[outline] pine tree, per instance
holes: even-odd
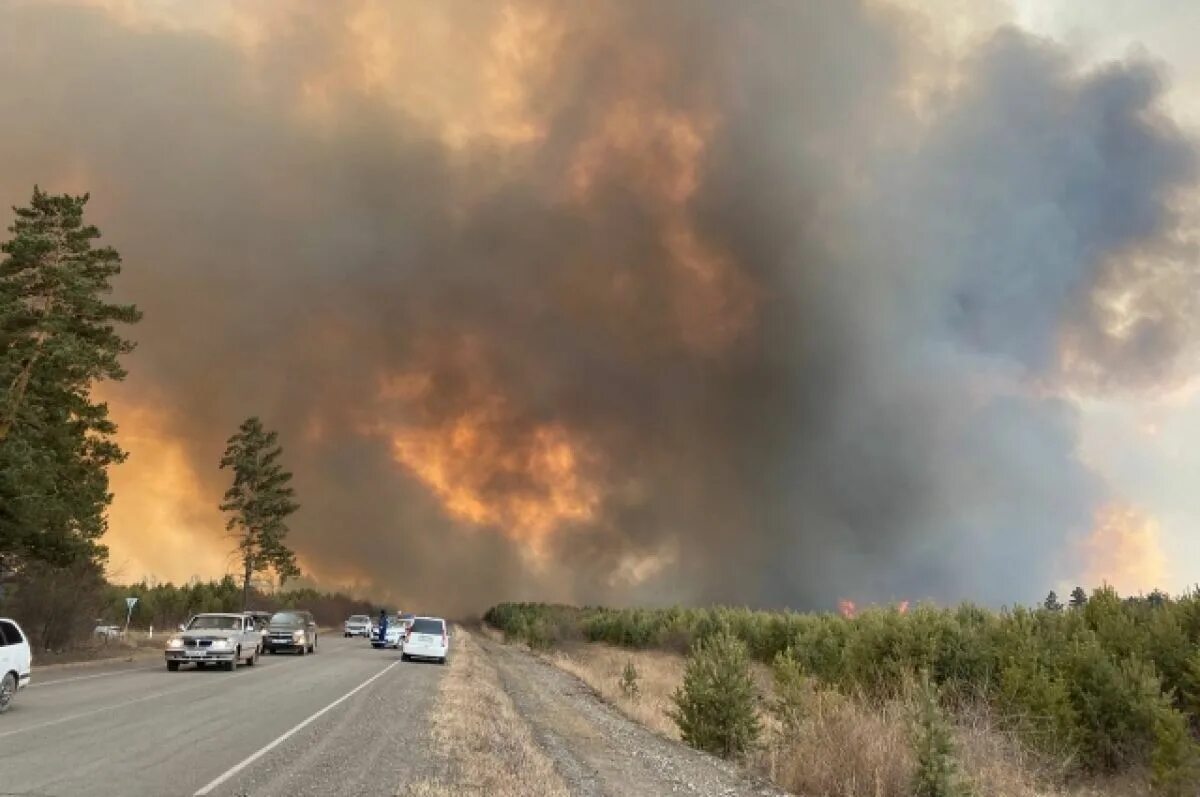
[[[937,690],[926,673],[919,697],[918,713],[915,724],[913,741],[917,760],[917,765],[912,790],[913,797],[968,797],[972,792],[964,782],[959,772],[951,730],[939,705]]]
[[[113,248],[91,246],[101,233],[82,219],[88,196],[52,196],[35,187],[30,206],[17,208],[10,239],[1,246],[0,275],[0,573],[24,560],[66,565],[82,557],[99,561],[105,552],[96,542],[105,530],[104,512],[109,502],[107,466],[126,457],[112,438],[116,430],[105,404],[92,401],[91,386],[102,379],[121,380],[126,375],[119,358],[133,350],[133,343],[119,336],[116,325],[137,323],[142,314],[133,306],[106,302],[112,280],[120,271],[120,257]]]
[[[1076,586],[1071,593],[1069,604],[1072,609],[1081,609],[1087,605],[1088,601],[1088,596],[1084,589],[1080,586]]]
[[[751,676],[745,644],[730,632],[723,629],[696,642],[687,663],[683,683],[673,695],[676,708],[670,713],[680,730],[683,741],[698,749],[730,758],[740,755],[752,747],[758,738],[761,728],[756,709],[756,690]]]
[[[1054,612],[1060,612],[1063,607],[1058,599],[1055,591],[1051,590],[1048,594],[1043,605],[1046,610]]]
[[[251,417],[242,423],[237,433],[230,437],[220,464],[221,469],[232,468],[234,476],[233,484],[226,492],[220,508],[230,514],[226,527],[237,539],[237,552],[241,557],[243,569],[243,609],[247,606],[251,580],[254,574],[273,569],[283,582],[299,575],[294,553],[284,544],[288,529],[285,519],[299,509],[290,482],[293,476],[280,465],[281,452],[276,431],[266,431],[258,417]]]

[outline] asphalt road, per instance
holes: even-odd
[[[241,666],[235,672],[187,667],[170,674],[162,661],[143,661],[86,670],[63,670],[40,678],[35,664],[33,685],[19,693],[9,712],[0,717],[0,794],[45,797],[107,796],[240,795],[392,795],[409,778],[418,775],[428,747],[428,715],[445,668],[433,663],[401,663],[398,651],[373,651],[364,640],[323,636],[317,656],[264,655],[254,667]]]

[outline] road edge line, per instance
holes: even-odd
[[[290,729],[195,792],[193,797],[204,797],[307,726],[369,685],[400,664],[400,661],[395,661],[359,685]]]

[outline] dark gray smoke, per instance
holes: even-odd
[[[517,5],[544,14],[547,65],[527,75],[525,106],[541,136],[518,144],[480,134],[452,146],[419,105],[392,103],[386,81],[427,86],[428,103],[484,104],[484,99],[443,97],[438,68],[387,75],[382,88],[348,79],[366,50],[346,32],[368,4],[326,4],[268,15],[267,35],[253,51],[197,29],[121,24],[102,12],[54,4],[0,5],[0,200],[19,204],[33,186],[91,190],[96,221],[127,261],[120,289],[146,311],[122,400],[161,408],[205,483],[197,501],[216,503],[222,441],[251,412],[280,429],[304,506],[292,538],[316,575],[358,573],[379,593],[414,603],[469,608],[516,596],[595,601],[719,600],[763,605],[828,606],[838,597],[1028,600],[1070,565],[1059,560],[1110,495],[1078,458],[1077,419],[1066,389],[1139,388],[1175,377],[1195,340],[1195,272],[1182,241],[1178,196],[1196,181],[1195,147],[1161,112],[1162,68],[1141,59],[1081,71],[1057,45],[1001,29],[960,65],[961,80],[914,107],[909,79],[928,65],[904,15],[845,1],[740,4],[687,2]],[[445,443],[465,418],[474,437],[448,478],[497,512],[476,521],[395,458],[394,430]],[[512,513],[557,500],[543,463],[546,440],[569,439],[586,512],[560,513],[535,553],[513,528]],[[484,42],[506,19],[493,3],[437,5],[468,43]],[[468,46],[435,54],[453,72],[485,69]],[[398,25],[391,46],[424,52],[418,26]]]

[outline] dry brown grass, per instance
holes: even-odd
[[[496,671],[469,633],[459,627],[455,634],[456,648],[449,661],[449,670],[442,681],[431,722],[434,752],[450,764],[440,776],[408,785],[401,793],[410,797],[446,797],[475,794],[479,797],[526,797],[531,794],[549,797],[567,797],[568,791],[547,757],[542,753],[500,682]]]
[[[679,740],[679,730],[667,712],[673,707],[672,694],[682,681],[685,659],[678,654],[656,651],[631,651],[600,644],[590,644],[577,647],[569,652],[555,652],[548,657],[558,667],[573,674],[589,686],[605,700],[639,723],[671,739]],[[623,669],[631,660],[637,671],[638,695],[634,697],[627,696],[620,685]]]
[[[899,704],[894,703],[873,707],[860,700],[852,699],[827,691],[813,692],[807,715],[794,729],[786,730],[770,718],[766,718],[767,734],[763,745],[750,765],[777,784],[794,793],[825,797],[908,797],[915,767],[905,717]]]

